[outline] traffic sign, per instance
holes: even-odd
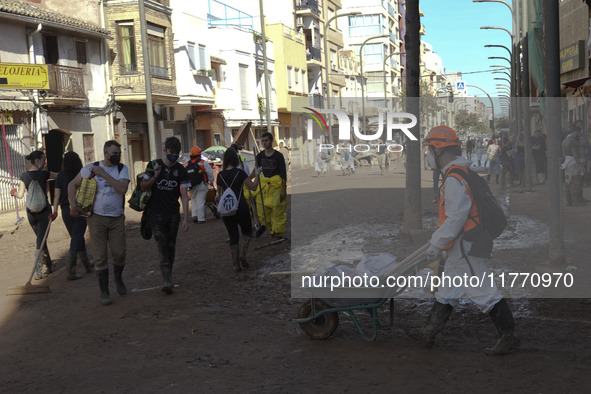
[[[47,65],[24,64],[6,63],[0,63],[0,89],[49,89],[48,69]]]
[[[465,89],[465,82],[463,81],[456,81],[456,91],[464,91]]]

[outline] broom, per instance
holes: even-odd
[[[41,244],[38,255],[35,259],[33,267],[28,282],[23,286],[8,288],[6,294],[7,295],[14,295],[37,294],[47,293],[51,292],[49,285],[32,285],[31,282],[36,268],[40,261],[43,256],[43,251],[50,229],[52,220],[50,219]]]

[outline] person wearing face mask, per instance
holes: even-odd
[[[20,199],[24,197],[25,189],[28,191],[33,181],[36,182],[41,188],[46,198],[47,196],[47,181],[56,179],[58,174],[44,169],[46,164],[46,155],[41,151],[37,150],[30,153],[26,158],[30,162],[28,170],[20,176],[18,188],[11,189],[11,195]],[[31,212],[27,207],[27,218],[36,236],[36,244],[35,257],[40,253],[41,245],[50,220],[56,219],[52,216],[50,203],[47,201],[46,208],[39,212]],[[43,259],[46,266],[46,271],[42,274],[39,266],[35,269],[34,278],[39,279],[53,272],[53,263],[49,254],[47,243],[43,247]]]
[[[423,143],[431,149],[428,156],[429,164],[444,174],[443,184],[440,188],[439,209],[439,221],[437,230],[432,234],[427,255],[427,260],[434,261],[439,259],[443,251],[447,251],[447,257],[441,259],[440,271],[448,277],[486,277],[491,271],[488,265],[492,250],[492,239],[482,230],[477,206],[469,184],[461,174],[467,175],[472,162],[461,155],[461,145],[454,130],[446,126],[437,126],[431,130]],[[454,307],[458,305],[460,298],[469,298],[482,312],[490,315],[500,337],[495,346],[486,350],[487,354],[498,355],[509,353],[517,349],[521,342],[514,334],[514,319],[507,303],[494,283],[478,286],[462,285],[456,286],[454,281],[449,283],[443,282],[435,294],[436,299],[426,323],[420,332],[415,336],[426,341],[427,347],[432,347],[436,336],[444,327]]]
[[[181,149],[181,141],[175,137],[170,137],[165,140],[164,151],[165,155],[162,159],[158,159],[149,163],[146,169],[141,185],[142,191],[151,191],[152,195],[146,213],[149,217],[150,226],[158,249],[160,269],[164,280],[162,291],[166,294],[172,294],[174,286],[172,278],[172,271],[175,258],[176,242],[179,226],[181,222],[179,198],[181,198],[183,209],[182,231],[187,232],[189,228],[188,190],[191,186],[191,180],[186,168],[177,162]]]
[[[95,177],[97,184],[94,203],[91,216],[86,219],[89,231],[92,250],[101,294],[100,298],[102,305],[108,305],[112,303],[109,290],[109,276],[108,253],[110,249],[113,260],[113,270],[117,293],[122,296],[127,293],[127,289],[122,279],[122,275],[126,260],[126,243],[124,205],[124,200],[130,180],[128,167],[120,162],[121,158],[121,146],[116,140],[110,140],[104,143],[103,151],[104,159],[100,161],[84,166],[78,174],[68,185],[68,197],[70,204],[70,215],[74,218],[79,217],[82,212],[76,203],[76,193],[82,182],[82,178]]]

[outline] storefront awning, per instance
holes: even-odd
[[[14,100],[0,100],[0,110],[5,111],[20,111],[31,112],[34,110],[34,106],[32,102],[28,101]]]
[[[570,81],[562,84],[563,85],[568,88],[574,88],[574,89],[578,88],[584,84],[587,80],[591,79],[591,77],[585,77],[583,78],[582,78]]]

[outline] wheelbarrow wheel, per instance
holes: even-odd
[[[305,323],[299,323],[300,328],[312,339],[321,340],[330,337],[335,331],[339,322],[338,312],[329,312],[321,315],[315,319]],[[313,315],[312,314],[311,301],[307,301],[298,309],[298,318],[307,318]],[[315,300],[315,312],[317,313],[323,310],[331,308],[327,304],[320,300]]]

